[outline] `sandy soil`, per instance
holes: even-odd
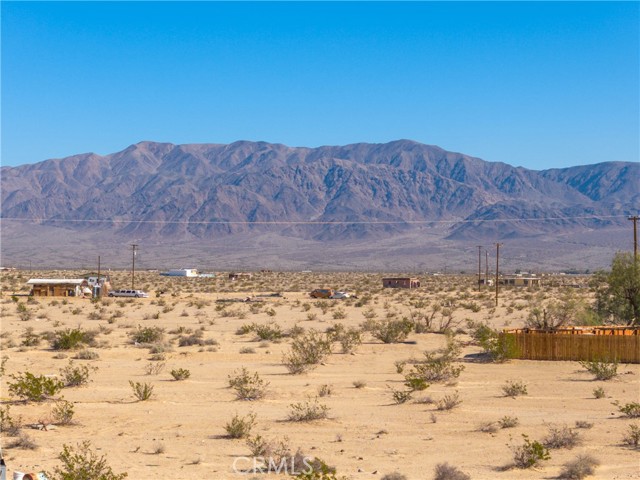
[[[44,339],[38,346],[21,346],[27,327],[37,334],[69,328],[100,329],[97,340],[98,359],[73,361],[97,367],[88,386],[61,390],[63,398],[74,403],[76,425],[22,430],[38,445],[35,450],[7,447],[16,439],[2,435],[3,451],[9,472],[53,470],[63,445],[89,440],[98,453],[105,455],[115,472],[128,472],[130,478],[203,478],[214,479],[279,478],[275,475],[235,474],[233,466],[250,467],[250,452],[244,440],[226,439],[224,426],[234,414],[256,413],[254,432],[274,441],[288,436],[290,446],[336,466],[339,474],[356,479],[375,479],[396,471],[411,479],[431,479],[437,463],[449,462],[476,479],[536,479],[557,477],[564,463],[582,453],[591,453],[601,462],[593,479],[640,479],[640,452],[623,446],[622,438],[633,420],[623,417],[614,404],[640,401],[640,365],[620,365],[616,379],[599,383],[576,362],[511,361],[503,364],[474,362],[480,348],[470,344],[470,337],[462,333],[456,337],[465,343],[459,362],[465,369],[454,383],[432,385],[413,399],[429,396],[436,401],[457,391],[463,403],[449,411],[438,411],[435,404],[412,402],[394,405],[389,387],[402,388],[403,376],[397,372],[393,362],[420,357],[424,351],[445,346],[445,336],[435,333],[411,334],[404,343],[384,344],[367,335],[354,354],[335,353],[311,372],[292,376],[282,364],[282,354],[290,349],[290,337],[277,342],[255,342],[255,334],[239,335],[235,331],[244,324],[277,322],[285,331],[295,325],[323,330],[337,322],[356,327],[365,320],[363,313],[371,306],[380,319],[395,311],[399,318],[417,310],[408,305],[407,298],[437,302],[459,302],[453,318],[465,329],[465,319],[485,321],[497,328],[522,325],[534,293],[515,289],[502,292],[501,306],[493,310],[491,292],[474,292],[472,278],[436,291],[437,279],[415,292],[381,290],[376,275],[367,285],[372,298],[366,307],[357,307],[353,301],[329,301],[333,307],[323,314],[318,300],[310,299],[305,291],[287,292],[286,284],[300,290],[307,285],[344,286],[344,280],[328,285],[329,277],[312,281],[297,278],[281,281],[284,298],[266,298],[260,313],[250,313],[248,304],[230,303],[223,311],[216,300],[274,291],[263,284],[227,283],[219,278],[214,286],[185,279],[163,280],[164,296],[122,301],[110,299],[94,305],[87,299],[38,298],[34,304],[18,297],[32,313],[27,321],[20,318],[5,275],[2,302],[2,355],[8,356],[2,388],[3,409],[9,404],[13,418],[21,416],[24,424],[37,424],[49,418],[54,402],[20,403],[6,389],[12,373],[28,372],[55,376],[77,352],[55,352]],[[524,470],[509,467],[514,459],[510,446],[523,444],[523,434],[542,442],[551,426],[575,426],[576,420],[592,423],[593,427],[579,430],[583,443],[572,449],[552,449],[550,459],[537,468]],[[132,344],[129,333],[139,326],[161,326],[170,345],[162,372],[150,375],[146,371],[152,363],[148,347]],[[270,383],[266,398],[256,401],[238,401],[227,383],[228,376],[244,365]],[[325,383],[332,386],[332,394],[318,399],[329,408],[329,418],[306,423],[286,422],[291,404],[314,396]],[[178,347],[174,330],[204,328],[203,339],[215,339],[215,345]],[[519,426],[490,433],[478,431],[481,424],[498,420],[505,415],[519,418]],[[128,381],[147,382],[154,386],[153,399],[137,402]],[[528,394],[515,398],[505,397],[502,388],[509,379],[526,382]],[[169,372],[176,368],[186,368],[192,373],[188,380],[174,381]],[[157,274],[148,274],[144,281],[151,292],[156,292]],[[606,398],[594,399],[593,389],[603,386]],[[460,305],[474,301],[481,307],[477,313]],[[347,317],[335,321],[332,313],[341,308]],[[550,297],[559,289],[544,287]],[[361,389],[353,385],[358,381],[365,383]]]

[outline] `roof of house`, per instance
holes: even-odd
[[[84,279],[31,279],[25,283],[32,285],[74,285],[80,285],[87,280]]]

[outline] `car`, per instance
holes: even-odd
[[[351,294],[347,292],[337,291],[332,295],[329,297],[332,299],[343,299],[350,298],[351,296]]]
[[[331,297],[335,292],[331,289],[315,289],[309,294],[313,298],[321,298],[326,299],[331,298]]]
[[[123,297],[144,298],[148,298],[148,294],[146,292],[139,290],[123,289],[118,290],[113,290],[108,293],[108,297]]]

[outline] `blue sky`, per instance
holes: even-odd
[[[406,138],[483,158],[538,169],[611,161],[639,161],[640,15],[638,2],[428,2],[424,3],[118,2],[2,2],[2,165],[16,165],[92,151],[101,154],[113,153],[144,139],[177,143],[228,143],[238,140],[259,140],[296,146],[334,145],[361,142],[383,142]]]

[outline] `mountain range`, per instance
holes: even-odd
[[[3,259],[24,255],[32,243],[34,258],[56,263],[55,245],[45,239],[68,238],[68,244],[93,252],[101,242],[106,250],[133,241],[157,250],[158,258],[147,257],[148,263],[172,263],[178,260],[167,253],[182,245],[200,262],[211,252],[227,255],[239,262],[243,257],[234,256],[234,247],[258,248],[261,240],[275,247],[263,257],[293,268],[314,263],[313,254],[300,256],[301,252],[330,249],[336,259],[354,258],[354,250],[367,253],[369,267],[410,266],[410,259],[436,245],[445,249],[505,240],[523,247],[544,244],[543,250],[564,239],[593,238],[579,247],[599,251],[593,266],[623,245],[621,232],[629,230],[626,215],[637,213],[640,202],[640,164],[617,162],[538,171],[490,161],[407,140],[385,143],[305,148],[258,142],[241,141],[226,145],[141,142],[111,155],[84,154],[27,165],[0,168]],[[384,253],[390,255],[380,264],[370,261]],[[401,240],[406,247],[405,254],[397,246]],[[620,243],[611,239],[620,234]]]

